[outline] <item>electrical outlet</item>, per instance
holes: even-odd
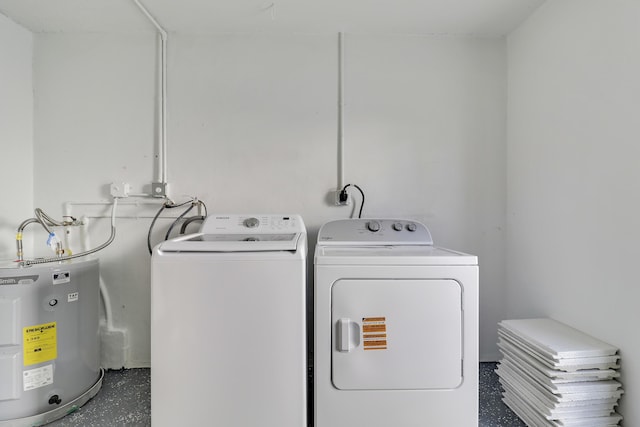
[[[110,188],[110,193],[112,197],[121,198],[125,198],[129,196],[131,189],[130,183],[122,182],[118,182],[116,183],[111,183]]]
[[[350,198],[348,194],[346,200],[344,200],[344,201],[340,199],[341,190],[337,190],[334,192],[335,198],[335,205],[338,206],[346,206],[350,205]]]

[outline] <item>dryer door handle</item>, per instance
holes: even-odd
[[[360,344],[360,325],[348,318],[340,318],[336,324],[336,340],[337,350],[341,352],[350,352]]]

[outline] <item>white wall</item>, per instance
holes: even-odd
[[[479,254],[481,265],[481,352],[484,359],[495,359],[495,323],[504,316],[505,99],[505,49],[504,40],[464,40],[451,38],[346,36],[345,180],[362,186],[368,199],[362,216],[396,216],[423,220],[431,229],[437,244]],[[180,34],[169,37],[168,177],[175,200],[185,200],[184,195],[196,195],[206,202],[210,212],[293,212],[302,214],[309,230],[312,249],[319,226],[327,220],[348,217],[350,210],[329,205],[326,194],[336,186],[337,36],[193,36]],[[136,192],[146,190],[154,175],[155,41],[151,35],[38,34],[35,47],[36,122],[35,129],[35,205],[60,213],[62,202],[107,200],[109,181],[131,182]],[[146,231],[157,206],[124,207],[120,213],[140,218],[119,218],[116,242],[100,254],[103,276],[112,296],[115,326],[128,329],[130,346],[125,358],[127,367],[149,365],[149,256],[146,250]],[[98,244],[108,236],[107,219],[93,219],[92,244]],[[73,214],[108,214],[104,207],[74,205]],[[54,178],[48,165],[57,165]]]
[[[640,390],[640,342],[637,338],[640,292],[637,270],[640,235],[640,143],[639,113],[640,109],[640,3],[634,1],[567,0],[548,2],[509,38],[508,53],[509,61],[507,249],[507,282],[509,317],[518,318],[550,316],[591,334],[620,348],[622,360],[622,381],[626,392],[621,407],[625,426],[640,426],[640,408],[637,404]]]
[[[0,181],[2,185],[2,207],[0,211],[0,260],[16,260],[15,231],[21,222],[33,215],[33,90],[32,83],[32,47],[33,43],[32,34],[0,14],[0,152],[3,160],[0,169]],[[25,246],[29,246],[31,241],[30,235],[25,234]]]
[[[349,143],[346,159],[347,179],[367,186],[367,202],[375,215],[383,217],[402,215],[415,217],[426,223],[432,232],[435,244],[478,254],[480,265],[480,360],[497,361],[497,322],[503,319],[505,307],[504,271],[506,168],[505,160],[506,92],[506,62],[505,47],[502,41],[458,40],[392,37],[362,37],[348,42],[347,117],[346,137]]]

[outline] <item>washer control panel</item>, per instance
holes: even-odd
[[[432,245],[433,241],[430,233],[424,224],[413,220],[393,219],[348,219],[328,222],[321,227],[318,236],[318,244],[363,245]]]
[[[228,234],[241,233],[266,234],[286,232],[301,232],[305,230],[302,218],[298,215],[253,214],[244,215],[240,214],[227,215],[223,214],[214,214],[207,217],[201,227],[200,232],[207,234]]]

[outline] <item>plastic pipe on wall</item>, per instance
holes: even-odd
[[[70,216],[74,206],[108,206],[112,205],[112,202],[102,201],[69,201],[64,203],[64,211],[66,216]],[[151,199],[147,201],[135,201],[127,202],[119,201],[118,206],[121,207],[132,207],[153,206],[157,207],[166,202],[164,199]],[[137,214],[133,215],[125,214],[117,214],[117,218],[124,219],[149,219],[154,217],[154,214]],[[87,214],[83,217],[96,219],[105,218],[111,218],[111,215],[103,214]],[[176,219],[177,215],[169,216],[163,217],[163,219]]]
[[[99,275],[99,287],[100,293],[104,307],[105,321],[107,326],[107,330],[114,330],[113,321],[113,315],[111,299],[107,288],[101,273]],[[82,228],[81,229],[82,236],[81,243],[81,251],[87,251],[91,247],[88,229],[90,219],[84,215],[81,219]]]
[[[166,112],[167,76],[167,33],[157,21],[143,5],[137,0],[133,1],[157,30],[160,36],[159,55],[160,59],[158,67],[159,81],[158,89],[159,93],[158,100],[158,155],[157,178],[156,182],[163,183],[167,183],[167,163]]]
[[[107,326],[107,330],[114,330],[113,321],[113,313],[110,295],[101,273],[99,275],[99,288],[104,306],[105,321]],[[89,225],[89,219],[87,216],[83,216],[80,222],[81,226],[80,231],[81,235],[80,244],[82,253],[89,252],[91,247],[88,229]],[[66,202],[64,205],[65,216],[72,216],[72,202]],[[115,227],[115,220],[116,216],[115,205],[118,199],[114,199],[112,215],[107,218],[111,218],[111,228]],[[67,241],[67,247],[70,247],[69,240],[69,235],[65,232],[65,238]],[[107,204],[107,202],[99,204]]]
[[[344,37],[342,31],[338,35],[338,129],[337,133],[338,141],[338,178],[337,176],[338,185],[337,186],[338,190],[342,189],[344,184],[344,144],[343,139],[344,103],[344,85],[343,81],[344,75]]]

